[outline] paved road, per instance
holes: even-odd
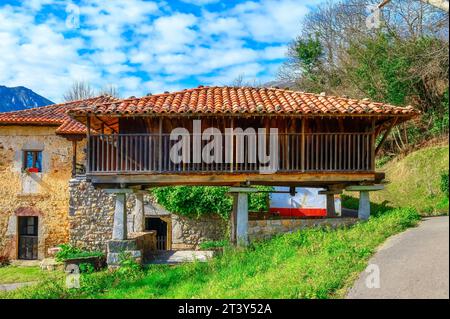
[[[369,264],[378,265],[380,275],[379,288],[367,288],[366,281],[371,285],[378,283],[373,279],[377,268],[370,268],[368,273],[363,272],[346,297],[351,299],[372,298],[416,298],[420,299],[435,298],[449,298],[449,216],[444,217],[436,217],[424,219],[417,228],[410,229],[389,239],[370,260]]]

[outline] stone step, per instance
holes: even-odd
[[[162,251],[152,252],[149,259],[147,263],[150,264],[175,264],[198,261],[201,262],[206,262],[214,256],[214,251],[205,251],[183,250],[178,251]]]

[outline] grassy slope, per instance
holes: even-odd
[[[50,273],[41,271],[39,267],[24,267],[9,266],[5,267],[0,267],[0,284],[17,283],[36,281],[44,279]]]
[[[373,216],[369,222],[361,223],[349,228],[336,230],[318,229],[310,229],[280,236],[268,241],[259,243],[243,251],[231,250],[207,263],[187,264],[173,267],[163,266],[152,266],[144,272],[133,272],[129,274],[106,272],[82,276],[82,290],[66,290],[62,282],[48,281],[36,287],[27,287],[0,297],[27,298],[212,298],[331,298],[344,296],[346,290],[365,267],[368,260],[378,246],[388,237],[416,224],[419,217],[413,209],[398,209]]]
[[[422,149],[414,152],[399,160],[394,160],[386,164],[381,170],[386,172],[386,179],[390,182],[383,191],[371,193],[371,200],[377,203],[381,203],[386,200],[389,205],[396,207],[413,207],[424,215],[432,215],[444,213],[448,213],[448,202],[440,189],[441,172],[448,171],[449,165],[449,146],[437,146]]]

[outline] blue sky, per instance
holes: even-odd
[[[56,102],[61,102],[63,94],[74,81],[87,81],[98,89],[108,85],[115,85],[123,97],[176,90],[204,85],[227,85],[240,76],[250,81],[265,82],[275,79],[280,65],[284,61],[288,43],[298,35],[302,18],[320,1],[282,0],[224,1],[208,0],[151,1],[137,0],[82,0],[76,1],[56,0],[2,1],[0,3],[0,85],[15,86],[23,85]]]

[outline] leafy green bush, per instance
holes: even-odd
[[[441,191],[445,194],[448,199],[449,197],[449,173],[447,172],[441,174],[441,180],[440,185]]]
[[[115,271],[119,274],[124,276],[130,279],[134,279],[138,278],[142,275],[141,270],[142,270],[142,266],[138,263],[136,261],[129,252],[123,252],[119,254],[119,263],[120,267]]]
[[[104,257],[104,253],[103,252],[95,251],[87,251],[73,246],[69,244],[63,244],[58,246],[58,247],[62,249],[55,254],[55,259],[60,262],[62,262],[68,259],[72,259],[88,257]]]
[[[95,267],[90,263],[80,263],[78,266],[81,273],[84,273],[89,274],[94,272],[95,271]]]
[[[153,189],[152,193],[155,197],[158,203],[171,212],[186,216],[195,217],[207,214],[217,214],[224,218],[228,218],[229,214],[232,209],[232,199],[227,193],[229,187],[183,186],[177,186],[175,187],[162,187]],[[266,192],[262,193],[249,194],[249,211],[268,211],[268,191],[273,188],[258,186],[257,188]]]

